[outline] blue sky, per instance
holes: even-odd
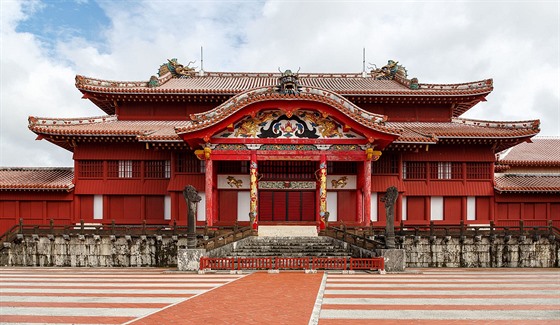
[[[104,10],[94,1],[53,0],[26,6],[22,8],[30,14],[28,18],[19,22],[16,26],[16,32],[23,33],[31,33],[48,48],[52,48],[58,41],[65,40],[70,40],[73,38],[83,38],[89,42],[101,45],[104,43],[104,29],[111,25],[111,20],[105,14]]]
[[[247,71],[274,72],[279,68],[315,72],[360,72],[362,68],[362,49],[366,47],[367,63],[382,65],[389,59],[397,60],[406,67],[410,77],[417,77],[421,83],[458,83],[493,78],[495,89],[486,102],[478,104],[463,116],[468,118],[512,121],[541,119],[542,135],[560,136],[560,1],[365,1],[190,1],[168,0],[109,1],[3,0],[0,4],[1,25],[0,46],[0,166],[67,166],[72,164],[72,154],[45,141],[34,141],[35,135],[27,129],[27,116],[54,117],[82,117],[104,115],[97,107],[83,99],[73,84],[76,74],[111,80],[148,80],[167,59],[175,57],[181,62],[197,61],[194,66],[200,66],[200,47],[204,46],[204,68],[208,71]]]

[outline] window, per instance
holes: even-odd
[[[78,178],[103,178],[103,161],[99,160],[83,160],[78,162],[78,172],[79,170]]]
[[[176,156],[176,164],[175,171],[178,173],[205,173],[205,161],[200,160],[196,157],[194,153],[190,152],[186,152],[184,153],[178,153]]]
[[[140,165],[141,167],[140,161],[124,160],[120,160],[116,161],[107,161],[108,171],[108,175],[106,175],[110,178],[140,178]]]
[[[372,174],[398,174],[398,157],[395,155],[388,154],[390,155],[382,155],[378,161],[372,161]]]
[[[430,220],[444,220],[443,215],[443,207],[444,209],[443,201],[443,197],[437,196],[432,196],[431,199]]]
[[[466,164],[467,179],[490,179],[491,177],[491,164],[486,162],[470,162]]]
[[[430,178],[434,179],[462,179],[462,163],[452,162],[434,162],[430,164],[431,168]]]
[[[154,161],[145,161],[145,169],[144,173],[146,178],[151,179],[166,179],[170,178],[171,171],[170,160],[158,160]]]
[[[217,172],[220,174],[249,174],[249,161],[219,161],[217,164]]]
[[[334,161],[328,161],[327,164],[327,174],[356,174],[357,172],[357,167],[356,162],[348,162],[340,161],[342,162]]]
[[[426,163],[424,162],[403,162],[403,179],[425,179],[426,177]]]

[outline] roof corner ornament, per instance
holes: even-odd
[[[301,87],[299,84],[299,69],[295,74],[289,69],[282,73],[278,67],[278,69],[281,73],[281,75],[278,80],[279,82],[276,87],[276,91],[283,94],[296,94],[301,91]]]
[[[412,78],[410,81],[409,89],[410,88],[412,90],[417,90],[419,89],[419,85],[418,80],[417,78]]]
[[[158,87],[160,85],[158,77],[154,75],[152,75],[149,80],[148,85],[149,88]]]
[[[191,61],[185,66],[179,63],[176,57],[172,59],[168,59],[168,62],[161,65],[159,69],[158,74],[160,77],[170,72],[174,78],[187,78],[195,76],[196,72],[195,71],[196,67],[190,67],[190,63],[191,64],[195,63],[195,61]]]
[[[384,67],[378,68],[374,63],[373,66],[374,67],[371,71],[371,76],[377,80],[392,80],[396,77],[402,79],[406,79],[407,75],[407,70],[403,66],[398,64],[398,61],[388,60],[388,63]]]

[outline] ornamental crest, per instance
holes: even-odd
[[[288,94],[295,94],[300,92],[301,88],[298,78],[299,68],[298,72],[294,73],[290,70],[286,70],[282,73],[279,68],[279,71],[283,74],[278,78],[279,83],[276,87],[276,89],[279,93]]]
[[[342,125],[330,117],[325,117],[318,112],[306,110],[299,110],[293,113],[285,113],[278,110],[272,111],[264,111],[260,112],[253,117],[247,117],[233,125],[233,128],[222,132],[214,136],[217,138],[259,138],[263,139],[267,138],[278,139],[348,139],[363,139],[363,136],[349,130],[345,131]]]

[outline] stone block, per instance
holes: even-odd
[[[404,272],[406,263],[406,251],[403,249],[376,249],[377,256],[384,257],[385,267],[385,271],[390,272]]]
[[[177,262],[179,271],[198,271],[200,267],[200,258],[206,255],[206,249],[179,249],[177,253]]]

